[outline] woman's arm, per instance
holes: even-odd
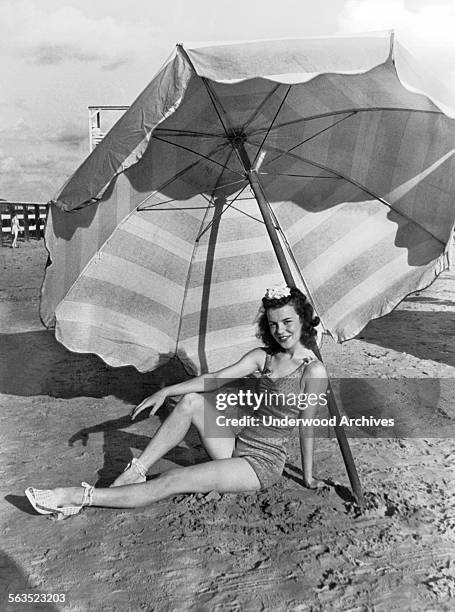
[[[309,398],[311,394],[315,394],[318,399],[310,403],[304,412],[304,418],[313,419],[319,407],[324,405],[323,395],[327,392],[328,378],[325,366],[319,361],[315,361],[310,364],[307,367],[301,381],[301,389]],[[314,435],[312,426],[305,426],[304,430],[302,455],[303,467],[303,477],[305,485],[310,488],[317,488],[322,482],[314,478],[313,473]],[[325,398],[327,400],[326,394]]]
[[[247,376],[256,370],[262,368],[264,357],[264,349],[256,348],[245,355],[237,362],[227,367],[215,372],[205,374],[177,384],[166,387],[156,392],[142,401],[131,413],[131,417],[134,418],[141,412],[148,407],[152,407],[151,415],[155,413],[164,402],[167,397],[192,393],[200,393],[215,390],[227,383],[234,380]]]

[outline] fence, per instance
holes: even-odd
[[[0,201],[1,226],[0,239],[1,247],[9,245],[12,241],[11,232],[11,220],[15,213],[17,214],[20,226],[23,231],[24,240],[28,241],[32,238],[39,240],[44,236],[44,228],[47,215],[47,204],[40,203],[20,202],[12,202]]]

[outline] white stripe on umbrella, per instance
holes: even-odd
[[[143,361],[145,355],[149,365],[155,361],[160,353],[175,353],[176,339],[148,324],[142,323],[133,317],[110,309],[88,304],[66,301],[58,307],[57,317],[56,336],[59,340],[62,335],[72,339],[67,348],[80,352],[95,352],[91,348],[94,338],[108,343],[117,353],[119,349],[121,354],[129,344],[130,355],[136,353]],[[159,346],[160,350],[155,349]]]
[[[184,287],[174,282],[167,277],[158,274],[144,265],[137,264],[124,259],[119,256],[106,253],[103,253],[95,264],[85,269],[84,276],[110,283],[151,299],[156,299],[158,287],[160,302],[168,308],[180,315],[180,311],[184,295]]]
[[[403,275],[403,269],[408,267],[409,252],[402,248],[394,259],[358,283],[340,299],[324,312],[324,320],[328,321],[330,326],[337,327],[341,321],[345,321],[350,317],[354,323],[360,306],[363,310],[374,310],[377,298],[382,296],[383,301],[381,309],[384,312],[388,311],[396,297],[389,292],[389,288],[399,280],[402,284],[401,291],[406,294],[406,287],[410,287],[408,292],[414,289],[410,281],[414,281],[414,276],[422,277],[422,270],[408,269],[408,274]],[[433,250],[434,261],[428,266],[429,270],[441,268],[437,256],[440,252],[440,246],[431,237],[414,250],[419,250],[426,256],[430,253],[429,248]]]

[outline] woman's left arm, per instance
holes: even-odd
[[[306,368],[301,380],[301,392],[306,394],[307,407],[303,412],[302,417],[308,419],[313,419],[319,407],[327,406],[327,394],[328,378],[325,366],[319,361],[312,361]],[[310,488],[317,488],[325,483],[313,477],[314,432],[313,426],[301,426],[300,432],[303,430],[303,474],[305,485]]]
[[[306,368],[301,380],[301,390],[306,393],[325,394],[328,386],[328,377],[326,369],[323,363],[318,360],[313,360]]]

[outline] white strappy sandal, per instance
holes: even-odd
[[[139,459],[135,458],[133,458],[128,464],[124,470],[122,471],[125,472],[129,469],[133,468],[141,479],[141,482],[146,482],[147,469],[144,465]]]
[[[84,507],[92,505],[94,487],[83,481],[81,485],[84,489],[83,497],[81,505],[77,506],[58,507],[56,503],[55,494],[53,490],[40,490],[29,487],[25,490],[25,494],[31,504],[38,513],[43,514],[52,515],[58,520],[62,520],[79,513]]]

